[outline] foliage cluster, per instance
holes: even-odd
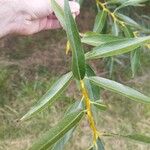
[[[73,105],[69,107],[64,117],[57,125],[52,128],[36,142],[32,146],[29,150],[62,150],[64,146],[72,136],[74,131],[83,117],[87,116],[87,119],[93,135],[92,143],[89,150],[104,150],[105,148],[103,141],[102,142],[103,136],[117,136],[127,138],[141,142],[150,143],[150,137],[148,137],[139,133],[122,135],[115,133],[106,133],[98,130],[96,126],[96,111],[106,111],[108,107],[104,103],[101,99],[100,94],[100,90],[106,89],[107,90],[129,98],[131,100],[142,103],[150,104],[150,97],[147,96],[129,87],[115,81],[101,77],[97,77],[90,65],[89,60],[100,59],[107,59],[109,63],[110,76],[113,71],[114,62],[119,62],[119,56],[124,56],[127,52],[130,56],[132,75],[134,77],[140,65],[139,60],[142,47],[147,46],[149,48],[150,36],[142,36],[149,33],[149,30],[140,25],[128,16],[121,13],[120,10],[129,6],[140,6],[147,2],[147,0],[109,0],[103,3],[98,0],[96,0],[97,13],[94,24],[93,31],[85,33],[80,33],[77,27],[76,22],[71,13],[68,0],[65,0],[64,9],[59,6],[55,0],[52,0],[52,8],[64,29],[65,29],[68,39],[66,51],[67,53],[71,48],[72,56],[72,63],[70,72],[60,77],[37,103],[21,118],[21,121],[26,120],[30,118],[47,107],[52,105],[56,101],[58,96],[68,87],[72,80],[76,80],[77,86],[80,85],[81,101],[76,101]],[[83,47],[83,43],[92,46],[92,50],[85,53]]]

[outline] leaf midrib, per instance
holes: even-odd
[[[55,140],[59,135],[62,135],[60,134],[64,132],[65,130],[66,132],[66,129],[70,126],[77,120],[80,115],[82,115],[83,111],[82,111],[72,120],[73,121],[69,123],[71,124],[68,124],[62,131],[61,129],[61,133],[59,131],[58,135],[57,133],[55,137],[50,140],[51,142]],[[41,148],[42,149],[47,145],[49,144],[49,141]],[[70,130],[69,128],[68,132]],[[53,144],[54,144],[54,143],[53,142]]]
[[[133,97],[135,96],[129,95],[128,94],[118,91],[120,90],[115,90],[112,88],[111,87],[107,88],[107,87],[109,87],[104,85],[106,84],[102,83],[98,84],[96,80],[97,79],[92,78],[94,79],[90,78],[92,79],[88,79],[90,80],[96,84],[100,86],[100,84],[101,84],[104,89],[108,90],[108,89],[113,92],[117,93],[123,96],[124,95],[130,99],[135,100],[133,101],[138,101],[142,102],[141,99],[137,98]],[[144,99],[147,99],[143,101],[145,102],[142,103],[147,102],[145,103],[150,103],[150,99],[148,102],[148,98],[150,98],[146,96],[138,91],[135,90],[135,92],[138,92],[142,97],[146,97]],[[131,87],[128,87],[126,88],[130,88]],[[123,85],[124,86],[126,87],[127,86]],[[120,84],[119,82],[118,84]],[[133,89],[131,88],[133,90],[135,89]]]

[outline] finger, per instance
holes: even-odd
[[[51,14],[48,16],[46,17],[49,19],[57,19],[57,18],[53,12],[52,14]]]
[[[42,30],[46,27],[47,19],[48,18],[41,18],[43,19],[38,19],[30,21],[30,20],[25,22],[25,24],[19,27],[15,32],[22,35],[30,35],[38,32]]]
[[[56,29],[61,28],[61,26],[59,22],[56,18],[54,19],[48,19],[48,17],[46,18],[40,19],[39,21],[39,25],[38,32],[44,30],[52,29]]]
[[[47,22],[45,27],[44,30],[53,29],[57,29],[62,27],[60,23],[57,19],[47,19]]]
[[[51,29],[55,29],[62,28],[62,27],[59,21],[56,17],[57,16],[53,17],[55,16],[49,16],[48,15],[47,20],[48,18],[47,23],[45,28],[46,30]],[[73,14],[74,18],[76,15],[74,12]]]
[[[71,11],[73,14],[77,14],[78,15],[80,11],[80,6],[77,2],[71,1],[69,3],[71,10]]]

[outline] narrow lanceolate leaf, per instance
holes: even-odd
[[[110,5],[111,3],[114,4],[121,4],[125,2],[127,0],[110,0]]]
[[[143,3],[149,0],[128,0],[126,1],[119,7],[117,8],[119,9],[123,8],[127,6],[139,6],[139,4]]]
[[[134,34],[131,28],[129,28],[131,27],[126,25],[122,27],[122,30],[125,36],[125,37],[130,38],[134,38]]]
[[[119,30],[120,32],[119,26],[117,22],[118,21],[114,21],[112,28],[112,34],[115,36],[119,36]]]
[[[66,111],[65,114],[65,116],[69,114],[79,110],[84,109],[83,99],[77,101],[71,105],[70,106]]]
[[[89,148],[87,149],[89,150],[93,150],[93,146]]]
[[[117,16],[123,21],[127,24],[134,27],[134,28],[138,28],[138,29],[142,28],[138,23],[131,18],[125,15],[120,13],[116,13]]]
[[[118,134],[114,133],[116,134],[112,133],[109,133],[103,136],[111,136],[115,137],[116,136],[120,138],[120,137],[127,138],[130,140],[133,140],[137,142],[141,142],[145,144],[150,144],[150,136],[149,136],[142,134],[134,133],[126,135]]]
[[[51,150],[64,150],[65,145],[71,138],[75,129],[75,127],[74,127],[66,133],[60,140],[56,142],[57,143],[53,145],[55,146],[50,149]],[[48,148],[48,150],[49,150],[49,149]]]
[[[113,56],[123,54],[134,50],[139,47],[143,44],[148,43],[150,42],[150,36],[146,36],[146,37],[133,38],[125,39],[121,40],[108,43],[100,45],[101,46],[95,47],[91,52],[90,50],[87,54],[86,52],[86,59],[96,59],[100,58]]]
[[[111,58],[108,58],[107,67],[108,65],[109,74],[109,76],[111,79],[114,73],[115,61],[114,57],[109,57]]]
[[[66,30],[69,42],[70,42],[70,44],[72,51],[72,70],[74,77],[78,80],[80,80],[84,78],[85,74],[85,58],[83,48],[81,43],[81,39],[80,38],[78,29],[74,19],[71,13],[71,11],[69,5],[68,0],[65,0],[65,16]]]
[[[88,78],[85,78],[85,82],[88,92],[90,99],[90,100],[95,101],[100,99],[100,88],[92,83],[92,82],[89,81]],[[92,68],[88,65],[86,65],[86,75],[87,77],[94,76],[96,75]]]
[[[98,150],[105,150],[104,145],[101,139],[99,137],[97,140],[97,146]],[[96,150],[97,150],[97,149],[96,148]]]
[[[70,140],[76,127],[77,126],[74,127],[70,130],[56,143],[51,150],[64,150],[64,147],[66,143]],[[65,116],[66,116],[72,113],[80,110],[83,109],[82,102],[83,101],[76,101],[74,104],[69,107],[65,114]]]
[[[93,31],[99,33],[101,33],[105,25],[107,18],[107,11],[104,10],[100,12],[99,11],[96,17],[94,26]]]
[[[130,60],[132,73],[132,77],[134,77],[138,70],[140,66],[140,51],[141,51],[140,47],[138,48],[133,51],[131,51],[130,56]],[[129,26],[124,26],[122,29],[124,33],[125,36],[131,38],[135,37],[134,36],[134,33],[132,31]]]
[[[116,41],[124,38],[120,37],[119,37],[108,34],[100,34],[93,32],[87,32],[87,34],[86,32],[81,40],[81,42],[92,46],[100,46],[101,44],[108,43],[114,41]]]
[[[68,115],[54,127],[52,128],[44,135],[34,144],[32,146],[29,150],[47,150],[49,148],[65,135],[68,131],[78,124],[82,117],[83,117],[84,113],[84,111],[78,111],[73,113],[69,115]]]
[[[127,6],[127,3],[129,5],[133,5],[133,6],[137,4],[143,3],[148,1],[150,0],[127,0],[129,1],[125,2]]]
[[[127,86],[126,86],[114,81],[100,77],[89,77],[89,80],[93,82],[95,84],[105,89],[116,93],[124,96],[127,97],[132,100],[143,103],[149,103],[150,105],[150,97],[146,96],[139,92]]]
[[[100,138],[98,138],[96,142],[97,146],[93,145],[95,146],[89,148],[88,150],[105,150],[104,145]]]
[[[128,138],[134,140],[138,142],[142,142],[145,143],[150,144],[150,137],[140,134],[133,134],[129,135],[126,135],[122,137]]]
[[[52,104],[56,99],[65,89],[69,84],[72,79],[72,72],[70,72],[64,75],[53,84],[51,88],[47,91],[45,95],[43,95],[43,96],[31,109],[20,119],[23,120],[27,119],[34,115],[38,112],[42,110],[46,107]]]
[[[92,106],[93,105],[98,109],[102,111],[104,111],[108,108],[107,107],[106,105],[99,102],[100,101],[94,101],[96,102],[91,102]]]
[[[139,48],[131,52],[130,57],[131,67],[132,73],[132,77],[134,77],[138,71],[138,70],[140,67],[140,59],[141,49]]]
[[[109,77],[112,78],[114,71],[114,66],[115,68],[114,61],[114,57],[110,57],[109,59],[108,57],[108,65]],[[115,19],[114,22],[112,26],[112,34],[116,36],[120,36],[119,35],[120,30],[119,25]]]
[[[123,21],[126,22],[124,23],[132,27],[140,30],[145,33],[149,33],[150,31],[149,29],[139,24],[134,20],[128,16],[125,15],[120,13],[116,13],[117,17]]]
[[[54,12],[59,21],[64,29],[66,29],[65,20],[64,16],[65,18],[64,13],[64,11],[60,6],[55,0],[51,0],[51,3],[52,9]]]

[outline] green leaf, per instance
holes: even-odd
[[[89,81],[88,78],[85,78],[85,82],[89,95],[90,99],[96,101],[94,100],[99,100],[100,98],[100,88],[92,83],[92,82]],[[96,75],[92,68],[88,65],[86,65],[86,75],[87,77],[94,76]]]
[[[93,150],[93,147],[89,147],[91,148],[88,148],[88,150]]]
[[[109,0],[110,2],[116,4],[116,3],[123,4],[120,6],[124,6],[120,8],[122,8],[126,6],[130,6],[128,5],[135,6],[139,6],[140,3],[143,3],[150,0]]]
[[[98,138],[96,143],[97,145],[96,147],[95,145],[89,148],[88,150],[105,150],[104,145],[100,138]]]
[[[84,109],[83,100],[82,98],[80,101],[78,100],[75,102],[66,110],[65,115],[65,116],[69,114],[79,110]]]
[[[110,136],[115,137],[116,136],[120,138],[120,137],[127,138],[131,140],[138,141],[136,142],[141,142],[146,144],[150,144],[150,136],[145,135],[136,133],[134,133],[126,135],[119,134],[113,133],[107,133],[102,136]]]
[[[65,20],[64,11],[55,0],[51,0],[51,5],[52,9],[54,12],[59,21],[63,27],[65,30],[66,28]]]
[[[132,100],[143,103],[150,103],[150,97],[148,97],[137,91],[127,86],[126,86],[114,81],[100,77],[89,77],[88,79],[94,83],[95,84],[105,89],[116,93],[124,96]]]
[[[117,16],[122,20],[129,25],[134,27],[135,29],[135,27],[139,29],[140,28],[142,27],[135,21],[131,18],[125,15],[120,13],[116,13]]]
[[[99,137],[97,140],[97,144],[98,150],[105,150],[104,145],[101,139]]]
[[[122,8],[130,5],[131,6],[138,6],[138,4],[143,3],[149,0],[129,0],[125,2],[121,5]]]
[[[93,32],[87,32],[87,34],[86,32],[81,40],[81,42],[92,46],[100,46],[101,44],[108,43],[113,41],[117,41],[124,38],[120,37],[119,37],[108,34],[100,34]]]
[[[115,61],[114,57],[110,57],[106,59],[107,64],[106,64],[109,71],[109,77],[112,78],[115,70],[114,67],[115,69]]]
[[[80,38],[78,29],[74,19],[71,13],[71,11],[69,5],[68,0],[65,0],[65,18],[66,28],[67,26],[66,30],[67,34],[70,44],[72,51],[72,71],[75,78],[79,80],[83,79],[85,75],[85,58],[83,48],[81,44],[81,40]]]
[[[119,26],[117,22],[118,21],[114,21],[112,28],[112,34],[116,36],[119,36],[119,30],[120,32]]]
[[[140,30],[145,33],[149,33],[150,31],[148,28],[144,27],[139,24],[134,20],[128,16],[125,15],[120,13],[115,13],[119,19],[120,19],[126,23],[124,24],[126,24],[132,27]]]
[[[140,59],[141,49],[139,48],[131,52],[130,57],[131,67],[132,73],[132,77],[134,77],[140,67]]]
[[[110,5],[111,3],[116,4],[118,3],[121,4],[127,1],[125,0],[109,0]]]
[[[126,25],[122,27],[122,30],[125,36],[126,37],[130,38],[134,38],[134,34],[130,27]]]
[[[94,26],[93,31],[99,33],[101,33],[105,25],[107,18],[107,13],[108,15],[107,11],[104,10],[100,12],[99,11],[96,17]]]
[[[100,99],[100,88],[94,84],[89,80],[87,79],[89,78],[84,78],[84,81],[86,88],[88,92],[88,93],[91,103],[95,101]],[[90,65],[88,63],[86,66],[86,77],[94,76],[96,75],[94,71]],[[96,121],[97,117],[97,111],[94,105],[92,105],[91,110],[92,110],[93,116],[95,119]]]
[[[122,136],[136,141],[145,143],[150,144],[150,137],[144,135],[138,134],[133,134],[129,135]]]
[[[98,101],[93,102],[92,100],[91,104],[93,105],[98,109],[102,111],[106,111],[107,107],[107,106]]]
[[[145,2],[149,0],[127,0],[129,1],[125,1],[124,3],[121,3],[123,4],[116,8],[118,9],[114,10],[117,11],[122,8],[129,6],[142,6],[140,4]]]
[[[37,142],[33,144],[31,148],[28,150],[47,150],[49,148],[65,135],[68,131],[78,124],[79,122],[82,118],[84,114],[84,111],[78,111],[73,113],[69,115],[68,115],[62,120],[54,127],[52,128],[41,137]]]
[[[85,54],[87,60],[88,59],[96,59],[100,58],[113,56],[123,54],[134,50],[139,47],[143,44],[150,42],[150,36],[144,36],[146,37],[133,38],[125,39],[121,40],[108,43],[100,45],[101,46],[96,47],[91,51],[90,51]]]
[[[76,127],[74,127],[64,135],[53,147],[52,150],[63,150],[65,145],[69,140],[71,138]],[[66,116],[72,113],[80,110],[83,109],[82,103],[82,99],[81,101],[76,101],[74,104],[69,107],[65,114],[65,116]]]
[[[138,70],[140,66],[140,53],[141,49],[139,48],[138,48],[133,51],[131,51],[130,56],[131,67],[132,73],[132,77],[134,77]],[[132,37],[130,38],[134,37],[134,34],[130,28],[131,27],[125,26],[122,28],[126,37]]]
[[[28,119],[32,116],[39,112],[40,111],[41,111],[46,107],[50,105],[55,102],[57,97],[62,93],[69,84],[72,79],[72,72],[70,72],[64,75],[53,84],[51,88],[47,91],[45,95],[43,95],[43,96],[31,109],[20,119],[23,120]]]
[[[57,142],[54,146],[54,147],[49,150],[64,150],[65,145],[71,138],[75,129],[75,127],[74,127],[69,131],[58,141]]]
[[[107,58],[108,63],[107,61],[108,64],[107,67],[108,65],[109,77],[112,78],[114,71],[115,64],[114,61],[114,57],[109,57],[111,58]],[[112,34],[116,36],[120,36],[119,35],[120,30],[119,25],[116,20],[115,20],[112,26]]]

